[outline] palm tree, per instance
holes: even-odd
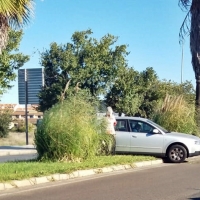
[[[24,26],[23,25],[27,24],[32,16],[33,12],[33,4],[34,4],[33,0],[0,0],[0,54],[2,51],[6,46],[8,39],[8,34],[9,28],[16,29],[22,28]]]
[[[200,0],[179,0],[179,5],[182,9],[187,11],[187,14],[180,29],[179,38],[180,36],[180,42],[182,42],[184,38],[185,35],[189,33],[190,37],[190,49],[192,57],[192,64],[195,75],[196,83],[196,103],[197,119],[197,123],[200,127]]]

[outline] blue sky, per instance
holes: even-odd
[[[35,68],[40,67],[40,59],[38,51],[42,52],[46,49],[49,49],[50,43],[55,42],[59,44],[63,44],[71,41],[72,34],[76,31],[83,31],[89,28],[93,31],[92,37],[99,39],[108,33],[119,37],[118,44],[127,44],[130,53],[127,58],[129,66],[139,71],[143,71],[148,67],[153,67],[160,79],[170,80],[181,83],[181,60],[182,48],[179,44],[179,30],[186,14],[178,6],[178,0],[89,0],[35,0],[35,15],[28,27],[24,28],[24,35],[20,47],[20,51],[31,56],[30,61],[25,64],[23,68]],[[183,81],[187,80],[191,81],[195,86],[195,81],[194,74],[191,63],[191,57],[189,47],[189,37],[187,37],[184,45]],[[18,79],[13,83],[14,87],[1,97],[1,103],[18,103]]]

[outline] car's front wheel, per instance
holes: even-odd
[[[185,148],[181,145],[173,145],[173,147],[172,145],[168,151],[167,156],[170,162],[176,163],[180,163],[184,161],[185,160],[187,156],[187,152]]]

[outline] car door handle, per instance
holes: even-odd
[[[133,135],[132,136],[133,138],[137,138],[137,136]]]

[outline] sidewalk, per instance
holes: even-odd
[[[31,154],[33,154],[37,153],[37,152],[34,146],[32,145],[26,145],[22,146],[0,146],[0,156],[16,155]]]

